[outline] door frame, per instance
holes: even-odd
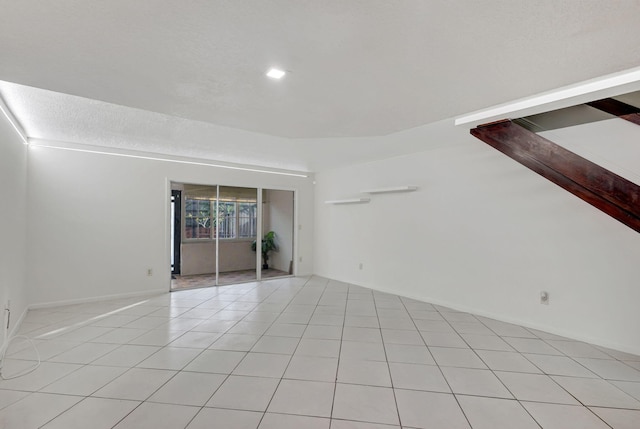
[[[172,190],[170,200],[174,208],[174,216],[170,221],[174,229],[173,240],[173,248],[169,251],[173,253],[173,257],[174,263],[172,267],[171,274],[181,274],[181,252],[182,230],[182,190]]]
[[[299,190],[296,188],[266,185],[266,187],[261,186],[221,183],[211,184],[201,180],[185,180],[171,179],[167,177],[165,179],[165,208],[165,249],[167,273],[167,290],[172,293],[171,282],[171,221],[171,205],[172,183],[179,184],[198,184],[206,186],[223,186],[253,188],[257,189],[260,202],[258,206],[261,211],[262,191],[266,189],[289,191],[293,192],[293,221],[294,225],[293,236],[293,274],[289,277],[295,277],[298,275],[299,247]],[[261,257],[260,252],[256,252],[256,258],[257,262],[256,271],[256,281],[261,281]],[[260,220],[257,233],[257,249],[261,248],[262,221]],[[218,267],[216,264],[216,275],[218,272]],[[182,239],[182,224],[180,234]],[[181,206],[183,205],[183,201],[181,201]],[[181,217],[182,215],[182,206],[181,208]]]

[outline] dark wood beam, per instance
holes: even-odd
[[[640,186],[510,121],[501,122],[480,126],[471,130],[471,134],[489,145],[570,192],[640,233]]]
[[[636,113],[634,114],[629,114],[621,116],[619,117],[621,118],[634,123],[638,125],[640,125],[640,113]]]
[[[640,125],[640,108],[630,105],[612,98],[608,98],[587,103],[586,104],[592,107],[634,123]]]

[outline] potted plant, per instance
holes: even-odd
[[[266,234],[265,234],[262,240],[262,250],[261,255],[263,260],[263,264],[262,269],[267,269],[269,268],[268,264],[269,254],[270,251],[278,251],[277,243],[276,245],[275,240],[275,231],[270,231]],[[251,246],[252,250],[256,251],[257,244],[257,240],[254,240]]]

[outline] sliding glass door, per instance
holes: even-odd
[[[179,267],[179,272],[172,271],[172,290],[187,288],[243,283],[269,278],[287,276],[293,273],[294,258],[293,253],[294,192],[277,190],[215,185],[201,185],[172,183],[172,249],[171,258],[172,268]],[[174,198],[179,194],[181,198]]]

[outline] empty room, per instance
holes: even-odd
[[[423,0],[55,1],[19,0],[0,4],[0,183],[4,184],[0,220],[0,303],[3,316],[0,355],[0,429],[205,429],[440,429],[637,429],[640,425],[640,65],[640,0],[459,0]]]

